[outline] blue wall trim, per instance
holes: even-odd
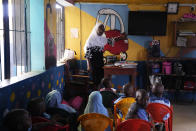
[[[41,97],[45,97],[48,92],[54,89],[56,89],[60,91],[61,92],[63,91],[65,84],[65,74],[64,69],[65,71],[64,65],[61,66],[52,68],[45,72],[38,75],[24,80],[8,86],[6,87],[0,88],[0,119],[2,118],[2,114],[3,112],[6,108],[10,109],[17,108],[25,108],[28,101],[32,98],[40,96]]]

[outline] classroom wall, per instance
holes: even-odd
[[[166,7],[161,4],[165,4],[169,1],[163,1],[159,5],[159,2],[155,1],[149,4],[145,5],[141,3],[137,3],[137,1],[134,1],[138,4],[130,3],[132,4],[117,4],[95,3],[78,3],[74,5],[76,6],[70,7],[65,7],[65,48],[75,50],[77,54],[76,57],[79,60],[78,63],[82,69],[86,70],[86,62],[84,58],[84,53],[83,48],[86,41],[90,33],[96,22],[97,11],[102,8],[111,8],[118,11],[123,20],[127,34],[128,20],[128,11],[145,10],[151,10],[166,11]],[[147,51],[148,45],[153,39],[160,40],[161,48],[161,56],[172,57],[178,57],[180,53],[184,57],[196,57],[196,50],[193,48],[186,48],[180,49],[174,46],[173,41],[173,27],[171,22],[177,20],[181,17],[186,13],[190,12],[190,7],[179,7],[179,11],[178,14],[168,14],[167,25],[167,36],[134,36],[128,35],[129,45],[129,49],[126,51],[128,55],[128,60],[131,60],[139,62],[137,72],[138,70],[138,74],[136,82],[136,86],[140,88],[146,88],[146,82],[148,78],[146,74],[146,64],[145,62],[147,58]],[[114,88],[121,87],[130,80],[127,75],[112,75],[112,81]],[[193,98],[195,99],[195,94],[187,93],[179,93],[169,92],[165,94],[171,100],[175,100],[179,95],[178,99],[185,100],[189,100]],[[77,28],[79,36],[76,38],[72,37],[71,28]],[[105,55],[112,55],[105,51]],[[108,25],[106,29],[109,29]],[[102,1],[104,2],[108,0]],[[117,24],[117,28],[119,27]],[[196,11],[193,12],[196,13]]]
[[[52,68],[40,74],[26,79],[10,85],[2,88],[0,88],[0,113],[0,120],[1,120],[3,113],[3,112],[6,108],[10,109],[17,108],[26,108],[27,103],[31,98],[38,97],[45,97],[47,93],[54,89],[56,89],[62,92],[65,85],[65,70],[64,65],[61,66]]]
[[[57,58],[56,40],[56,0],[44,0],[44,39],[45,57],[45,68],[48,69],[56,66]]]
[[[84,59],[84,53],[83,49],[85,42],[87,39],[90,33],[96,22],[97,12],[99,10],[103,8],[109,8],[113,9],[119,13],[122,19],[125,26],[125,30],[127,34],[128,20],[128,12],[129,10],[133,11],[138,10],[152,10],[165,11],[166,7],[162,5],[152,4],[148,5],[132,4],[127,5],[125,4],[116,4],[86,3],[82,3],[80,4],[78,3],[74,5],[76,6],[70,7],[66,7],[65,10],[65,29],[66,31],[65,36],[66,40],[65,43],[65,47],[76,51],[77,55],[76,56],[77,59]],[[182,17],[184,13],[186,13],[190,12],[190,7],[179,7],[179,11],[178,14],[169,14],[168,16],[167,27],[167,35],[165,36],[132,36],[130,35],[128,36],[129,40],[129,49],[126,51],[128,55],[128,60],[141,61],[146,60],[147,56],[147,48],[149,43],[154,39],[160,40],[161,48],[161,55],[163,56],[174,57],[179,55],[179,48],[175,47],[173,43],[173,27],[171,22],[177,20],[181,17]],[[182,56],[189,57],[195,57],[196,55],[195,49],[183,49],[181,53],[182,53]],[[78,38],[76,38],[72,37],[71,30],[73,28],[77,28],[79,34]],[[111,54],[107,52],[103,55],[111,55]],[[119,27],[118,22],[116,25],[117,29]],[[106,28],[108,29],[109,24]],[[103,22],[103,19],[100,20]]]
[[[45,97],[48,92],[54,89],[56,89],[60,91],[63,91],[63,87],[65,86],[65,75],[64,77],[65,72],[64,65],[58,67],[54,67],[49,69],[45,72],[45,48],[44,44],[45,40],[44,28],[46,21],[45,22],[46,8],[47,3],[48,4],[49,0],[30,0],[28,4],[29,5],[30,5],[29,15],[30,19],[30,28],[31,36],[30,34],[31,52],[31,71],[33,72],[37,72],[37,75],[28,78],[10,85],[0,88],[0,122],[3,115],[3,111],[7,108],[9,109],[18,108],[25,108],[27,103],[31,98],[38,97]],[[56,43],[56,0],[50,0],[50,1],[52,8],[52,13],[49,13],[48,22],[48,27],[49,31],[54,37],[54,43]],[[42,71],[43,73],[38,74],[38,72]]]
[[[81,54],[80,50],[82,47],[80,46],[81,38],[82,40],[81,36],[81,27],[80,29],[81,25],[81,14],[79,13],[83,13],[76,7],[74,6],[72,7],[65,7],[65,36],[65,48],[74,50],[76,51],[76,55],[75,55],[77,59],[80,59],[80,52]],[[74,28],[78,30],[78,37],[76,38],[72,36],[71,35],[71,29],[75,29]],[[83,26],[89,27],[85,24]],[[85,35],[85,31],[83,34],[82,32],[82,35]],[[92,19],[88,20],[91,21],[91,20]],[[89,30],[88,28],[87,30]]]
[[[30,3],[30,26],[31,38],[30,36],[31,44],[31,70],[34,71],[38,71],[43,70],[45,69],[45,65],[44,44],[44,0],[31,0]]]
[[[92,28],[95,26],[97,14],[98,11],[103,8],[110,8],[118,12],[122,19],[126,33],[128,32],[128,13],[129,9],[127,5],[104,4],[86,4],[82,3],[84,4],[77,4],[73,7],[66,7],[65,10],[65,29],[66,31],[65,36],[66,40],[65,43],[65,47],[76,51],[77,55],[76,54],[76,58],[81,59],[79,58],[84,59],[84,53],[83,48],[88,37],[91,32]],[[134,40],[129,39],[129,48],[127,52],[128,54],[128,60],[144,60],[145,53],[145,48],[133,41]],[[78,28],[79,33],[79,37],[75,38],[71,37],[71,28]],[[120,29],[120,24],[118,19],[116,17],[116,29]],[[104,55],[111,55],[110,53],[106,51]],[[110,26],[108,22],[106,29],[107,30],[108,30]],[[102,18],[101,16],[100,21],[104,22],[104,20],[103,16]],[[151,40],[151,38],[147,38],[146,40]]]
[[[164,4],[168,2],[175,2],[184,3],[182,4],[187,3],[185,4],[190,3],[196,3],[196,1],[192,0],[117,0],[119,1],[115,0],[100,0],[102,1],[98,0],[73,0],[76,2],[84,2],[88,3],[86,2],[101,3],[117,3],[115,4],[119,3],[121,4],[123,3],[128,4],[126,3],[133,4]]]
[[[52,9],[52,13],[48,8],[48,17],[47,24],[49,25],[46,25],[46,8],[48,3],[49,5],[49,0],[31,0],[30,3],[30,25],[31,39],[31,69],[32,71],[36,71],[45,70],[46,64],[45,66],[46,61],[48,61],[48,58],[45,62],[45,58],[52,55],[53,56],[56,58],[56,0],[50,0],[50,2]],[[46,27],[49,35],[50,33],[52,37],[48,38],[48,44],[51,39],[54,39],[52,50],[48,51],[49,49],[49,47],[45,45],[46,40]],[[51,61],[53,62],[48,62],[47,63],[51,64],[52,63],[56,63],[56,60]],[[50,54],[47,53],[50,52]]]

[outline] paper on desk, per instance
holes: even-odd
[[[130,61],[125,61],[121,62],[122,61],[118,62],[114,62],[116,63],[113,65],[118,66],[125,68],[133,68],[137,67],[137,63]]]

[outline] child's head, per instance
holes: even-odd
[[[97,35],[100,36],[105,32],[105,29],[103,24],[100,24],[97,29]]]
[[[31,118],[28,112],[29,111],[27,111],[23,109],[15,109],[13,110],[8,113],[7,114],[4,118],[3,120],[3,124],[8,130],[9,131],[27,131],[29,127],[30,128],[32,125]]]
[[[53,90],[47,94],[45,99],[45,103],[47,108],[54,108],[52,107],[56,108],[59,108],[63,99],[61,93],[57,90]]]
[[[101,82],[104,87],[107,88],[112,88],[112,85],[111,78],[107,77],[108,78],[103,78]]]
[[[126,97],[135,97],[135,91],[133,87],[132,87],[130,83],[126,84],[123,86],[123,93],[124,93]]]
[[[37,97],[35,98],[34,98],[29,101],[27,106],[27,110],[30,112],[32,116],[41,116],[45,111],[45,104],[43,98]]]
[[[152,85],[152,89],[151,90],[154,95],[158,97],[162,97],[162,95],[164,92],[164,86],[160,83],[154,83],[156,84]]]
[[[144,108],[147,106],[149,97],[147,93],[144,89],[140,89],[136,91],[136,102]]]

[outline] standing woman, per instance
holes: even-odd
[[[92,72],[92,75],[93,81],[95,85],[99,85],[100,82],[104,75],[104,71],[103,68],[104,64],[103,59],[103,51],[104,47],[107,42],[107,39],[105,33],[104,35],[105,30],[104,25],[100,23],[97,23],[93,29],[89,37],[86,42],[84,47],[85,57],[87,60],[87,70]]]

